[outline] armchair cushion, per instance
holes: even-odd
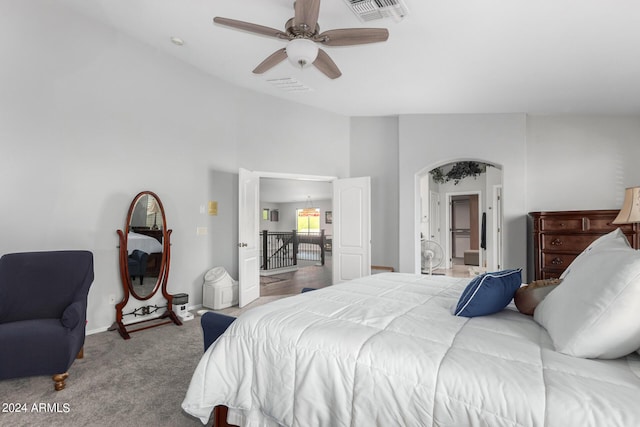
[[[61,320],[62,325],[69,329],[74,329],[83,318],[84,313],[82,303],[77,301],[67,307],[63,313]]]
[[[36,319],[13,322],[0,328],[0,340],[3,348],[0,352],[0,379],[15,378],[37,375],[50,375],[66,372],[74,360],[84,342],[84,335],[80,336],[70,334],[68,330],[61,325],[60,319]]]

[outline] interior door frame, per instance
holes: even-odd
[[[503,165],[499,163],[476,157],[470,158],[456,158],[444,159],[427,165],[415,173],[414,178],[413,198],[414,202],[414,219],[413,226],[414,234],[413,245],[414,249],[413,251],[414,273],[419,274],[421,270],[421,252],[420,248],[421,212],[422,208],[421,197],[423,190],[431,190],[430,185],[423,186],[423,178],[429,176],[430,171],[436,168],[461,161],[476,161],[488,164],[494,167],[500,171],[500,184],[494,184],[494,187],[503,187],[505,178]],[[504,225],[504,192],[502,189],[500,216],[500,223]],[[492,262],[498,265],[503,265],[504,261],[504,253],[499,252]],[[443,240],[442,233],[448,234],[448,226],[442,225],[446,228],[441,228],[440,235]],[[492,242],[495,247],[495,227],[491,231]],[[504,250],[504,236],[500,236],[501,249]],[[440,203],[445,203],[447,199],[442,199]],[[490,200],[486,199],[484,204],[488,204]],[[479,206],[479,212],[482,212],[482,207]],[[444,264],[449,264],[448,258]],[[486,209],[493,209],[490,205]],[[495,217],[495,208],[492,216]],[[438,190],[438,194],[442,195],[442,193]],[[486,256],[483,260],[490,257]],[[489,239],[488,233],[486,238]],[[441,221],[445,218],[440,218]]]
[[[440,219],[440,193],[430,190],[429,193],[429,209],[430,213],[429,224],[429,235],[425,237],[429,240],[434,241],[439,244],[441,240]]]
[[[445,269],[452,269],[452,259],[451,224],[451,213],[452,197],[457,196],[477,195],[478,199],[478,224],[481,224],[482,220],[483,205],[482,200],[482,191],[465,191],[461,192],[449,192],[445,193],[446,207],[445,224],[446,236],[444,251],[446,255],[445,260]],[[483,251],[479,249],[479,266],[483,266]],[[481,227],[479,227],[478,232],[481,233]]]
[[[250,171],[257,179],[258,183],[257,190],[259,196],[260,192],[260,179],[265,178],[270,178],[294,180],[307,181],[317,181],[330,183],[338,178],[334,176],[311,175],[305,174],[284,173],[261,171]],[[256,207],[257,211],[255,213],[257,219],[261,211],[259,197],[258,198],[258,206]],[[259,277],[259,264],[256,264],[256,271],[251,273],[252,277],[255,276]],[[242,283],[239,283],[239,294],[243,288]],[[242,218],[243,213],[239,211],[237,217]],[[239,276],[239,282],[240,280],[240,274]],[[240,227],[240,222],[238,226]],[[238,262],[240,263],[240,258]],[[239,269],[241,268],[239,264]]]

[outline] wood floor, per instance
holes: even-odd
[[[433,274],[440,274],[448,276],[457,277],[473,277],[479,274],[486,272],[486,270],[476,266],[462,265],[453,265],[451,269],[435,269]]]
[[[320,288],[331,285],[332,281],[332,275],[330,262],[326,262],[324,266],[316,265],[310,265],[299,267],[298,270],[266,276],[261,276],[260,296],[286,295],[299,294],[304,287],[315,288]]]
[[[267,276],[261,276],[261,289],[260,296],[290,295],[300,293],[304,287],[319,288],[330,286],[332,282],[331,259],[327,256],[326,264],[322,266],[309,263],[305,266],[299,266],[298,270],[289,272],[279,273]],[[454,265],[452,269],[440,269],[434,270],[434,274],[439,274],[456,277],[473,277],[481,272],[478,267],[459,265]]]

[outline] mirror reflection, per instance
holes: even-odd
[[[160,203],[153,194],[146,193],[138,196],[132,205],[127,233],[128,268],[130,280],[130,289],[136,298],[145,298],[155,293],[161,271],[164,229],[163,214]]]

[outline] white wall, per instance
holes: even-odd
[[[350,167],[352,177],[365,176],[371,176],[371,260],[373,265],[393,267],[397,271],[399,267],[398,250],[398,170],[400,163],[398,157],[398,119],[394,117],[353,117],[351,121],[351,160]]]
[[[531,211],[552,210],[616,209],[621,207],[626,187],[640,185],[640,116],[529,116],[527,128],[527,209]]]
[[[95,279],[89,295],[88,331],[103,330],[115,320],[114,306],[107,301],[110,295],[122,296],[118,268],[117,229],[123,229],[130,201],[142,189],[156,192],[165,206],[168,227],[173,229],[169,292],[188,292],[191,306],[201,302],[202,275],[212,266],[223,265],[233,271],[238,231],[233,212],[237,212],[234,175],[238,168],[344,177],[349,176],[349,118],[237,89],[84,17],[72,14],[49,2],[35,0],[16,8],[12,1],[0,3],[0,51],[4,60],[0,72],[0,188],[0,253],[37,250],[88,249],[95,254]],[[323,147],[310,163],[302,151],[291,149],[299,144],[299,135],[304,133],[309,144]],[[218,200],[219,215],[213,218],[201,212],[209,200]],[[44,7],[48,20],[34,20],[30,7]],[[196,236],[196,227],[211,227],[207,236]]]

